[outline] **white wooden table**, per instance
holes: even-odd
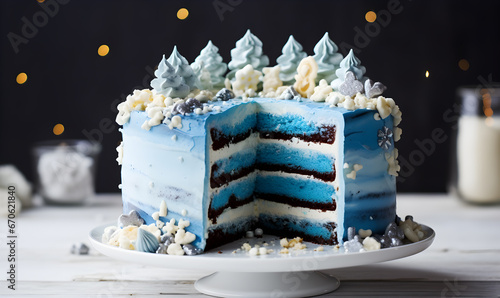
[[[121,262],[99,254],[92,247],[89,255],[71,255],[70,250],[73,243],[84,242],[89,245],[88,232],[98,225],[114,222],[121,212],[121,200],[118,194],[107,195],[99,195],[83,206],[73,207],[41,206],[23,211],[17,218],[17,279],[15,292],[9,289],[6,279],[8,247],[4,244],[7,238],[7,218],[0,218],[0,235],[2,239],[0,246],[0,270],[2,278],[0,282],[0,296],[5,297],[20,295],[31,297],[55,296],[64,297],[78,296],[83,297],[170,296],[206,297],[196,291],[193,284],[195,280],[212,272],[157,268]],[[445,195],[406,195],[398,196],[398,215],[403,217],[408,214],[413,215],[415,220],[431,227],[436,231],[436,239],[429,249],[419,254],[406,258],[378,264],[349,268],[324,271],[339,278],[341,282],[340,289],[326,296],[368,296],[373,297],[406,296],[459,297],[500,297],[500,206],[476,206],[466,204],[453,197]]]

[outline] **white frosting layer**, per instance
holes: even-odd
[[[293,207],[287,204],[280,203],[258,199],[257,201],[257,209],[260,214],[268,214],[280,217],[286,217],[291,216],[299,218],[309,219],[309,220],[313,219],[319,222],[338,222],[337,211],[323,211],[318,209],[314,209],[299,207]]]

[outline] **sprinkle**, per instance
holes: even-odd
[[[256,228],[254,232],[255,236],[259,237],[263,235],[263,230],[260,228]]]
[[[165,217],[167,214],[167,206],[165,201],[163,199],[160,204],[159,215],[160,216]]]
[[[155,182],[151,181],[148,183],[148,187],[151,189],[153,189],[154,185],[154,183]]]
[[[119,184],[118,187],[118,189],[122,189],[122,184]]]
[[[180,219],[178,223],[179,230],[180,229],[184,229],[186,227],[190,226],[190,221],[186,220]]]
[[[192,242],[196,239],[196,236],[190,232],[187,232],[183,229],[179,229],[175,235],[175,243],[180,244],[188,244]]]
[[[372,230],[368,229],[367,230],[361,229],[359,229],[358,233],[361,238],[365,238],[371,236],[372,234]]]
[[[152,218],[157,221],[158,219],[159,221],[159,212],[155,212],[152,214]]]
[[[136,226],[141,226],[143,223],[144,225],[144,221],[136,210],[131,210],[128,215],[124,214],[122,214],[119,218],[119,226],[122,227],[131,226],[129,225]]]
[[[246,234],[246,238],[253,238],[254,236],[254,232],[252,231],[247,231]]]
[[[354,96],[358,93],[361,93],[363,90],[363,84],[359,81],[357,79],[355,75],[352,71],[347,71],[345,74],[345,78],[344,83],[341,84],[339,88],[339,92],[345,95],[350,96]]]
[[[187,212],[184,208],[181,212],[182,217],[183,216],[186,216],[187,214]]]
[[[172,255],[184,255],[185,253],[183,249],[180,244],[176,243],[173,243],[169,245],[167,249],[167,254]]]
[[[177,141],[177,135],[174,135],[170,138],[174,141]]]
[[[181,156],[178,157],[178,158],[181,163],[184,162],[184,158]]]

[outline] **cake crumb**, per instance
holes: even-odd
[[[237,250],[233,250],[232,253],[232,254],[236,254],[237,252]]]
[[[263,247],[260,247],[259,250],[259,255],[267,255],[268,253],[268,252],[267,248]]]
[[[174,135],[170,138],[174,141],[177,141],[177,135]]]
[[[280,241],[280,245],[285,248],[292,248],[298,250],[302,250],[306,248],[306,246],[303,242],[302,244],[303,239],[299,237],[295,237],[289,241],[288,240],[287,238],[282,238]]]
[[[288,248],[289,244],[288,239],[286,238],[282,238],[280,241],[280,245],[285,248]]]
[[[303,250],[307,248],[306,244],[299,242],[297,242],[293,247],[293,249],[298,250]]]
[[[249,251],[249,255],[252,256],[257,256],[259,253],[259,249],[255,247],[253,249],[252,247]]]
[[[322,246],[320,246],[315,249],[313,250],[316,251],[324,251],[324,247]]]
[[[182,217],[183,216],[186,216],[187,214],[187,210],[183,209],[181,212]]]
[[[248,251],[246,252],[250,251],[251,247],[252,248],[249,243],[244,243],[241,248],[243,250]]]
[[[218,254],[222,254],[223,252],[222,251],[218,251]]]
[[[284,248],[278,253],[283,254],[289,254],[289,252],[288,248]]]

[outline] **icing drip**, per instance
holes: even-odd
[[[313,56],[316,61],[318,65],[318,75],[315,82],[319,82],[321,79],[325,79],[327,82],[331,82],[337,78],[336,71],[343,58],[342,54],[338,53],[338,46],[329,38],[328,31],[316,45],[315,44],[314,51],[315,55]]]
[[[249,64],[256,70],[261,71],[263,67],[267,66],[269,63],[269,59],[267,55],[263,55],[262,46],[262,42],[254,35],[248,29],[242,39],[238,40],[235,48],[231,50],[231,60],[228,65],[228,67],[231,71],[227,75],[229,79],[233,79],[237,71],[243,68]]]
[[[290,85],[294,83],[294,77],[297,72],[297,68],[301,60],[305,58],[307,55],[303,50],[302,45],[296,41],[291,34],[289,38],[282,50],[282,55],[278,57],[276,61],[281,69],[280,78],[286,85]]]
[[[211,83],[213,88],[219,89],[224,87],[224,75],[227,70],[227,64],[223,62],[223,59],[220,54],[218,54],[219,49],[210,40],[206,46],[200,51],[200,55],[196,58],[194,63],[191,66],[194,68],[192,69],[200,67],[200,64],[203,63],[205,69],[209,72],[210,76]]]
[[[365,67],[361,65],[361,61],[355,56],[352,49],[351,49],[347,56],[340,62],[340,68],[335,71],[337,78],[331,82],[331,85],[334,90],[339,90],[341,84],[344,83],[346,77],[346,73],[350,71],[355,75],[356,79],[363,83],[367,79],[364,75],[366,71]]]

